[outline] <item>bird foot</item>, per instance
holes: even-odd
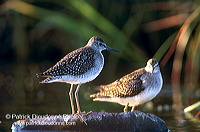
[[[131,112],[135,110],[133,109],[136,107],[132,106]]]
[[[92,111],[88,112],[87,113],[85,112],[79,112],[73,115],[76,115],[80,117],[80,121],[85,123],[87,126],[87,122],[86,121],[88,120],[84,119],[84,115],[85,116],[93,112]]]
[[[124,108],[124,112],[128,112],[129,102]]]

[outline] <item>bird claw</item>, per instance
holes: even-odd
[[[128,112],[129,102],[124,108],[124,112]]]
[[[76,115],[80,117],[80,121],[85,123],[87,126],[87,121],[86,123],[87,119],[84,119],[84,115],[85,116],[93,112],[92,111],[88,112],[87,113],[85,112],[79,112],[73,115]]]

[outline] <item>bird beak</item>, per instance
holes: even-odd
[[[106,46],[107,51],[108,50],[111,50],[116,52],[120,52],[120,51],[110,47]]]

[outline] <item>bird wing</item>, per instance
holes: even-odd
[[[46,71],[42,73],[37,74],[37,76],[46,77],[56,76],[65,75],[79,75],[83,74],[89,70],[90,68],[94,66],[94,56],[95,50],[94,50],[91,48],[87,47],[83,47],[71,52],[68,54],[52,67],[50,68]]]
[[[108,85],[101,85],[100,88],[101,89],[99,93],[91,95],[91,97],[102,98],[113,98],[118,97],[122,98],[127,97],[131,97],[137,95],[145,89],[142,86],[142,80],[140,79],[142,75],[145,71],[144,68],[142,68],[140,69],[135,71],[127,75],[126,75],[120,79]]]

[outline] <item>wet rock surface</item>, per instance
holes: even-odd
[[[23,132],[35,130],[45,130],[58,131],[62,130],[71,131],[127,131],[142,132],[146,131],[151,132],[168,132],[168,129],[164,121],[158,117],[152,114],[140,112],[141,111],[134,111],[132,112],[115,113],[99,112],[93,112],[86,114],[82,114],[82,116],[76,114],[74,115],[68,114],[64,115],[48,116],[49,117],[31,119],[21,120],[13,123],[12,128],[13,131]]]

